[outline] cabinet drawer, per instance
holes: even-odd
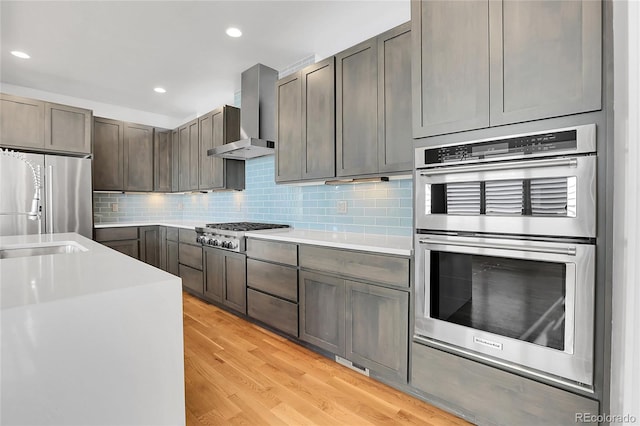
[[[290,335],[298,337],[298,305],[248,288],[247,295],[248,315]]]
[[[172,241],[179,241],[179,237],[178,233],[179,229],[178,228],[168,227],[167,228],[167,234],[166,239]]]
[[[196,244],[200,245],[196,242],[197,233],[194,230],[188,229],[179,228],[178,231],[179,238],[179,242],[184,243],[191,244],[195,245]]]
[[[182,279],[183,286],[199,294],[202,294],[204,289],[203,286],[203,272],[187,266],[180,264],[179,267],[179,275]]]
[[[295,244],[269,241],[252,239],[248,239],[247,244],[247,256],[253,258],[259,259],[296,266],[298,263],[298,258],[297,245]]]
[[[386,284],[405,288],[409,287],[410,262],[408,258],[395,257],[379,254],[364,253],[328,248],[300,245],[300,267],[328,272],[334,274],[356,278],[360,280]]]
[[[113,228],[103,228],[95,229],[95,237],[96,241],[108,241],[127,240],[138,239],[138,227],[115,227]]]
[[[102,244],[113,249],[136,259],[139,259],[139,247],[138,240],[120,240],[116,241],[111,241],[105,242]]]
[[[179,263],[185,265],[201,270],[203,269],[202,256],[202,247],[179,243]]]
[[[294,302],[298,301],[297,269],[285,266],[273,264],[252,259],[247,259],[247,286],[287,299]]]

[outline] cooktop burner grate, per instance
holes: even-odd
[[[261,223],[247,222],[231,222],[229,223],[214,223],[206,224],[206,228],[228,231],[248,231],[268,229],[284,228],[288,228],[290,225],[276,224]]]

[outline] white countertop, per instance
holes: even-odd
[[[203,226],[204,222],[187,221],[179,220],[172,221],[162,220],[157,221],[145,221],[129,222],[107,223],[98,223],[94,224],[94,228],[128,227],[133,226],[152,226],[157,225],[161,226],[181,228],[188,229],[192,229],[192,230],[196,227]]]
[[[72,242],[82,246],[88,250],[74,253],[0,259],[1,333],[2,337],[1,380],[1,424],[76,425],[185,424],[181,279],[73,233],[61,234],[0,237],[0,249],[41,243]]]
[[[412,241],[411,237],[377,235],[373,234],[365,234],[342,232],[333,232],[285,228],[279,229],[246,232],[247,237],[304,244],[323,246],[329,247],[399,255],[406,256],[411,256],[413,252]]]

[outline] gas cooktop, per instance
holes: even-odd
[[[197,239],[195,240],[205,246],[219,248],[240,252],[244,252],[246,246],[245,239],[245,233],[251,231],[284,228],[289,228],[290,225],[247,222],[232,222],[228,223],[213,223],[207,224],[203,227],[196,227]]]
[[[205,227],[212,230],[233,231],[243,231],[245,232],[257,230],[271,229],[282,228],[288,228],[290,225],[278,224],[259,223],[251,222],[231,222],[227,223],[214,223],[206,224]]]

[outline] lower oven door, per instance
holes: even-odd
[[[593,384],[593,359],[595,246],[587,244],[549,242],[496,238],[484,238],[418,234],[416,238],[416,312],[415,329],[416,339],[482,356],[482,358],[562,382],[561,378],[589,387]]]

